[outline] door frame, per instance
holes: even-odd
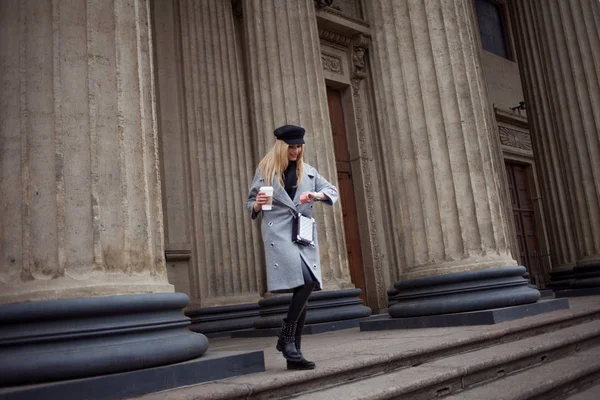
[[[543,220],[540,214],[542,210],[541,207],[541,198],[539,195],[539,191],[535,186],[535,179],[534,163],[521,160],[513,160],[514,157],[509,156],[504,158],[504,163],[524,167],[527,182],[527,186],[529,190],[533,207],[532,210],[534,214],[534,220],[536,231],[536,239],[538,243],[538,251],[541,253],[539,257],[544,257],[540,261],[544,270],[545,279],[547,284],[551,267],[550,260],[549,248],[544,245],[545,240],[545,236],[542,231],[542,226]],[[513,254],[520,265],[527,265],[521,257],[519,249],[515,248]],[[514,227],[512,234],[516,236],[516,227]],[[514,189],[517,190],[516,186]]]
[[[340,92],[344,124],[349,156],[351,161],[350,168],[353,179],[353,185],[358,224],[359,228],[369,225],[369,221],[366,209],[366,205],[367,199],[363,185],[364,179],[360,164],[361,161],[359,143],[356,126],[356,113],[352,86],[343,82],[327,79],[325,79],[325,86]],[[361,229],[357,232],[361,244],[362,268],[363,277],[365,284],[365,291],[364,296],[366,305],[375,310],[381,309],[377,305],[377,289],[373,284],[374,277],[373,272],[372,258],[373,252],[370,245],[370,237],[368,229]]]
[[[362,297],[367,305],[372,306],[372,302],[374,297],[371,292],[378,289],[369,284],[369,277],[370,271],[365,267],[370,264],[367,256],[365,256],[365,251],[371,253],[370,244],[370,235],[369,230],[361,229],[363,227],[368,226],[368,214],[366,204],[364,184],[362,184],[364,178],[362,173],[360,151],[355,129],[355,107],[352,90],[352,86],[325,79],[325,85],[328,91],[330,89],[339,92],[343,119],[345,137],[349,160],[350,174],[352,182],[352,187],[354,199],[354,206],[356,211],[357,229],[356,233],[360,244],[360,271],[364,288]],[[346,240],[346,246],[350,245]],[[348,259],[349,266],[350,268],[350,259]]]
[[[527,178],[532,198],[534,215],[540,250],[545,257],[544,264],[548,268],[548,272],[552,269],[553,265],[550,255],[548,239],[538,175],[533,154],[533,149],[528,146],[514,146],[503,143],[501,138],[501,144],[503,160],[502,169],[505,162],[521,165],[527,167]],[[503,127],[529,135],[529,130],[526,118],[520,117],[515,115],[511,115],[499,109],[495,109],[496,117],[499,129]],[[517,248],[513,248],[512,255],[520,265],[524,265]],[[510,233],[511,237],[511,243],[515,246],[517,242],[515,226],[511,224],[512,228]],[[509,192],[506,197],[509,198]],[[512,211],[510,215],[512,218]]]
[[[376,154],[380,145],[378,137],[374,134],[372,100],[374,95],[367,71],[369,38],[361,32],[345,28],[337,32],[329,31],[335,26],[327,24],[320,32],[324,80],[324,89],[328,86],[340,92],[346,136],[353,182],[353,187],[356,203],[362,261],[363,276],[365,283],[365,303],[376,313],[387,311],[387,291],[391,285],[390,271],[384,261],[391,262],[387,257],[387,240],[390,236],[385,227],[385,191]],[[326,91],[323,90],[324,106],[327,107]],[[327,108],[327,119],[329,115]]]

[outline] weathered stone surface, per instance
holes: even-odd
[[[154,91],[153,52],[149,2],[145,0],[116,0],[103,2],[74,1],[28,2],[1,1],[0,6],[1,24],[0,57],[2,64],[0,99],[1,144],[0,189],[3,207],[0,216],[0,304],[47,299],[174,291],[167,281],[163,244],[163,223]]]
[[[600,5],[597,1],[581,0],[568,1],[552,0],[541,2],[535,0],[513,1],[510,8],[515,28],[516,47],[524,83],[524,91],[530,118],[536,158],[541,174],[542,200],[548,214],[546,222],[549,226],[550,250],[555,267],[563,269],[600,260],[600,182],[598,178],[600,174],[600,138],[597,131],[600,126]]]
[[[237,29],[231,1],[214,0],[200,1],[185,0],[181,1],[152,1],[156,26],[156,61],[159,122],[165,194],[165,239],[167,251],[188,250],[191,256],[185,263],[189,266],[188,281],[192,307],[211,307],[256,302],[265,291],[263,254],[258,225],[251,220],[244,206],[256,165],[252,147],[253,137],[249,107],[241,31]],[[169,263],[170,269],[183,268],[181,264]]]
[[[565,394],[582,384],[593,375],[600,373],[600,349],[575,354],[505,378],[446,398],[450,400],[506,400],[524,398],[535,398],[534,396],[541,398]]]
[[[0,312],[3,322],[0,334],[3,385],[56,381],[129,371],[182,361],[203,355],[209,345],[205,336],[188,331],[189,320],[180,313],[188,303],[188,296],[174,293],[165,269],[163,220],[154,74],[151,4],[149,0],[75,1],[58,0],[49,2],[0,1],[0,88]]]
[[[581,392],[567,398],[567,400],[597,400],[600,396],[600,384],[597,384]]]
[[[495,125],[491,116],[479,54],[480,49],[470,0],[419,2],[377,0],[366,3],[374,28],[373,48],[373,70],[379,123],[382,130],[389,133],[383,136],[385,170],[388,177],[390,198],[394,201],[391,222],[395,231],[393,242],[397,244],[400,257],[396,266],[398,278],[407,279],[516,264],[511,255],[505,198],[500,181],[501,159],[496,141]]]

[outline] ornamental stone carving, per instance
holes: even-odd
[[[353,45],[353,50],[352,54],[353,64],[353,78],[362,79],[366,77],[365,61],[365,57],[366,51],[369,46],[370,42],[369,38],[363,35],[358,35],[354,38]]]
[[[368,230],[372,251],[373,266],[375,273],[375,281],[379,304],[386,304],[386,287],[381,256],[381,251],[379,247],[379,240],[377,232],[377,222],[375,212],[374,190],[372,186],[372,180],[369,163],[373,161],[369,156],[369,151],[366,138],[365,125],[363,118],[363,112],[361,104],[361,88],[362,78],[352,78],[352,93],[354,98],[356,121],[356,125],[359,141],[360,167],[363,173],[365,194],[367,198],[367,208],[369,224]]]
[[[327,42],[345,47],[349,47],[352,42],[352,40],[350,37],[334,32],[321,28],[319,30],[319,38]]]
[[[530,135],[526,132],[520,131],[503,126],[499,126],[499,133],[501,144],[504,145],[529,151],[532,151],[532,146],[531,139]]]
[[[343,71],[341,59],[337,57],[325,54],[322,54],[321,57],[324,70],[339,74],[343,74]]]

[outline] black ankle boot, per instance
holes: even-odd
[[[316,365],[314,362],[306,360],[302,354],[300,350],[301,342],[301,336],[295,336],[295,344],[301,357],[301,360],[297,362],[295,361],[287,361],[287,369],[292,370],[308,370],[315,369]]]
[[[301,339],[305,322],[306,314],[306,308],[300,316],[296,326],[295,339],[295,344],[296,348],[300,354],[301,360],[297,362],[293,361],[287,361],[287,368],[291,370],[307,370],[314,369],[317,365],[313,362],[305,359],[301,352]]]
[[[295,342],[296,322],[290,322],[284,319],[282,325],[281,331],[279,337],[276,347],[278,351],[282,352],[284,358],[289,361],[294,362],[302,362],[302,355],[298,351],[296,347]]]

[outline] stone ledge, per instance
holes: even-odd
[[[489,325],[558,310],[569,308],[569,304],[567,299],[552,299],[548,300],[543,300],[529,304],[485,310],[449,314],[433,315],[420,317],[398,318],[388,318],[377,320],[360,322],[360,331],[399,329],[409,329],[439,327],[478,325]]]
[[[258,372],[263,372],[265,368],[264,355],[263,351],[247,352],[210,352],[197,359],[170,365],[122,373],[43,384],[9,387],[0,389],[0,399],[7,400],[53,399],[70,400],[111,400],[143,395],[189,385]]]

